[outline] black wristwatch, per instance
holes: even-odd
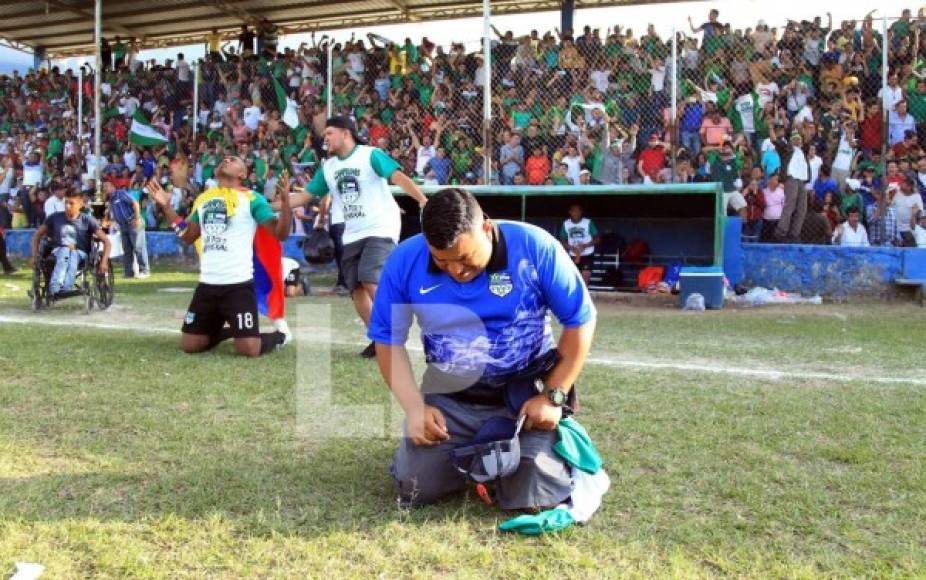
[[[562,407],[566,403],[567,399],[567,393],[563,389],[556,388],[545,389],[544,393],[552,404],[558,407]]]

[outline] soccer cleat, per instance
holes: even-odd
[[[293,337],[292,333],[285,319],[276,319],[272,321],[274,329],[278,332],[283,336],[283,341],[278,346],[278,348],[284,346],[288,344],[292,341]]]
[[[370,343],[360,354],[361,357],[369,359],[375,358],[376,354],[375,349],[375,343],[371,341]]]
[[[135,276],[137,277],[135,278],[142,279],[150,278],[151,275],[150,272],[141,272]]]

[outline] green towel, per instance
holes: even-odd
[[[560,421],[557,427],[559,442],[554,445],[554,450],[572,466],[590,474],[595,474],[600,470],[603,464],[601,457],[584,428],[574,418],[570,417]]]
[[[573,467],[592,475],[598,473],[603,464],[601,457],[584,428],[574,419],[570,417],[560,421],[557,427],[559,440],[554,446],[554,451]],[[576,521],[570,510],[564,507],[558,507],[535,514],[519,516],[508,520],[499,525],[500,530],[520,533],[526,535],[538,535],[549,532],[555,532],[572,526]]]
[[[549,532],[555,532],[572,526],[576,521],[567,509],[556,508],[530,515],[523,515],[507,520],[498,526],[501,531],[517,532],[521,534],[534,536]]]

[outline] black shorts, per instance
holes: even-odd
[[[381,273],[386,260],[396,246],[395,242],[389,238],[369,237],[351,243],[344,246],[343,251],[341,267],[347,289],[353,290],[361,283],[378,284]]]
[[[197,286],[185,317],[182,332],[188,334],[215,336],[228,322],[234,338],[255,337],[259,336],[259,326],[256,294],[253,281],[228,285],[214,285],[201,283]]]

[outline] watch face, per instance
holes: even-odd
[[[565,403],[566,399],[566,394],[563,390],[556,389],[549,391],[549,399],[554,405],[561,406]]]

